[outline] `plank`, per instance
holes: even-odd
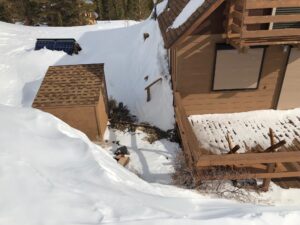
[[[213,176],[206,175],[202,177],[202,180],[230,180],[249,179],[254,179],[273,178],[280,178],[299,177],[300,175],[300,171],[296,171],[298,172],[287,172],[269,173],[249,173],[233,174],[229,174]]]
[[[197,167],[216,166],[229,165],[240,164],[238,165],[249,164],[268,163],[295,162],[300,162],[300,152],[277,152],[275,153],[259,153],[241,154],[219,155],[206,155],[201,157],[197,163]]]
[[[190,26],[188,30],[175,41],[171,47],[174,46],[178,46],[179,42],[180,43],[197,29],[200,24],[202,24],[215,10],[226,0],[217,0],[211,7],[204,11],[206,12],[204,13]]]
[[[264,9],[268,8],[291,7],[300,7],[300,1],[298,0],[246,0],[246,8],[249,9]]]
[[[300,15],[277,15],[275,16],[249,16],[245,17],[244,23],[247,24],[257,24],[270,23],[274,22],[273,23],[293,22],[297,22],[300,21]]]
[[[129,157],[125,156],[121,157],[118,161],[118,163],[124,167],[129,163],[130,159]]]
[[[242,38],[255,38],[272,37],[278,37],[278,41],[280,41],[280,37],[291,36],[300,36],[300,29],[296,29],[292,28],[294,29],[285,29],[267,30],[262,30],[248,31],[244,32]]]

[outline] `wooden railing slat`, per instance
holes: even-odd
[[[300,20],[300,16],[299,14],[297,15],[283,15],[265,16],[249,16],[245,17],[245,19],[244,23],[247,24],[255,24],[272,23],[277,23],[294,22],[299,22]]]
[[[243,37],[244,38],[256,38],[273,37],[278,37],[300,36],[300,29],[296,29],[292,28],[294,29],[285,29],[267,30],[260,30],[250,31],[244,32]]]
[[[250,173],[232,174],[228,174],[217,176],[219,175],[213,176],[211,176],[207,175],[202,177],[203,180],[229,180],[248,179],[252,179],[275,178],[282,178],[295,177],[299,177],[300,175],[300,171],[295,171],[297,172],[283,172],[265,173]]]
[[[197,163],[198,168],[199,167],[213,166],[234,165],[241,165],[246,164],[244,165],[263,163],[271,163],[294,162],[300,162],[300,151],[298,152],[287,152],[265,153],[254,153],[244,154],[222,155],[206,155],[201,157]]]
[[[271,8],[275,8],[296,7],[300,7],[300,1],[298,0],[247,0],[246,3],[246,8],[249,9],[260,9]]]

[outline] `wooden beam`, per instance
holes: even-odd
[[[242,19],[244,18],[242,13],[237,11],[233,11],[232,14],[232,16],[240,21],[244,20]]]
[[[277,8],[295,7],[300,7],[300,1],[298,0],[246,0],[246,9],[258,9],[273,8]]]
[[[286,141],[284,140],[281,141],[271,146],[264,151],[264,152],[268,153],[269,152],[273,152],[277,149],[281,147],[286,144]]]
[[[229,0],[227,4],[228,10],[227,26],[225,28],[227,34],[227,38],[228,38],[230,37],[228,36],[232,34],[232,30],[231,25],[233,22],[233,14],[232,14],[234,11],[235,5],[233,4],[233,0]]]
[[[265,178],[262,185],[262,189],[265,191],[268,191],[270,185],[271,179],[272,178]],[[274,163],[270,163],[272,164],[268,164],[268,167],[266,172],[269,173],[274,173],[276,169],[276,164]]]
[[[218,155],[204,155],[199,159],[197,163],[197,167],[218,166],[233,165],[237,164],[241,165],[246,164],[271,163],[292,162],[300,162],[300,151],[298,152],[287,152],[265,153],[258,153],[240,154]]]
[[[232,174],[218,175],[214,176],[204,175],[201,177],[203,181],[204,180],[231,180],[250,179],[254,179],[273,178],[282,178],[295,177],[299,177],[300,175],[300,171],[296,171],[298,172],[283,172],[265,173],[250,173]]]
[[[249,16],[245,17],[244,23],[247,24],[256,24],[271,23],[275,23],[292,22],[299,22],[300,20],[300,16],[299,14],[297,15],[283,15],[265,16]]]
[[[145,90],[150,88],[154,85],[160,81],[162,81],[162,78],[161,77],[159,78],[148,85],[145,89]]]
[[[198,26],[202,24],[205,20],[206,19],[226,0],[217,0],[214,4],[207,9],[205,11],[192,25],[188,28],[186,32],[177,39],[170,47],[175,46],[176,46],[180,43],[186,38],[194,31],[198,28]]]
[[[241,27],[233,23],[231,25],[231,30],[235,32],[236,33],[241,33]]]
[[[294,36],[299,36],[300,38],[300,29],[290,28],[292,29],[285,29],[267,30],[260,30],[250,31],[244,32],[243,37],[241,37],[245,39],[248,38],[255,38],[272,37],[278,37],[279,40],[279,37]]]
[[[145,89],[147,92],[147,102],[151,101],[151,93],[150,88],[155,84],[160,81],[162,81],[162,78],[160,78],[156,80],[147,86]]]

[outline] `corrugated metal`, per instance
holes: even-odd
[[[294,8],[277,8],[276,11],[276,15],[287,15],[300,14],[300,7],[296,7]],[[300,22],[292,22],[288,23],[274,23],[273,28],[273,29],[277,29],[294,28],[300,28]]]

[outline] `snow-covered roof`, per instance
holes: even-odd
[[[165,43],[165,47],[168,48],[172,46],[178,38],[182,36],[197,20],[201,16],[211,7],[219,1],[217,0],[168,0],[168,3],[164,11],[159,15],[158,19],[162,35]]]

